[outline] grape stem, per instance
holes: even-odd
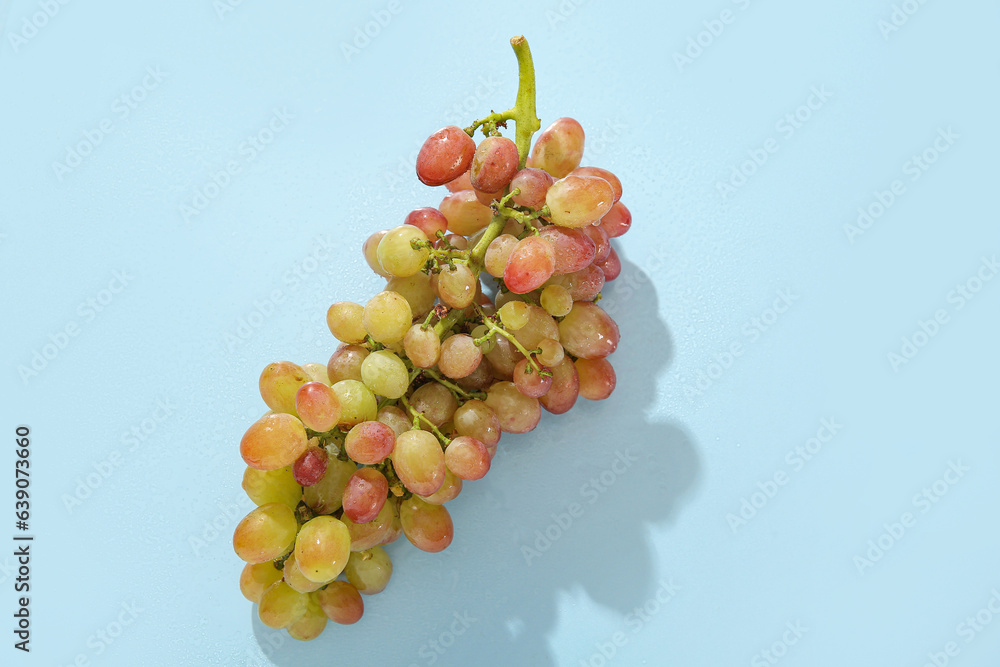
[[[439,440],[443,447],[447,447],[450,443],[449,439],[441,433],[439,429],[422,414],[410,405],[405,396],[399,399],[409,413],[413,416],[413,425],[414,429],[419,428],[419,420],[425,422],[432,432]]]
[[[447,388],[461,401],[461,399],[469,399],[473,398],[481,400],[485,400],[486,396],[486,392],[468,392],[456,384],[451,382],[436,372],[430,369],[425,369],[424,374]]]
[[[551,373],[542,367],[532,355],[533,351],[529,351],[510,333],[503,327],[496,324],[493,320],[477,309],[483,320],[484,325],[489,328],[489,332],[483,337],[474,342],[478,345],[483,341],[495,333],[499,334],[508,339],[511,343],[528,361],[529,366],[536,372],[542,375],[551,376]]]

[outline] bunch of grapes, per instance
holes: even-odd
[[[581,167],[585,130],[572,118],[559,118],[530,143],[540,125],[534,110],[534,72],[526,41],[512,39],[521,74],[517,105],[504,113],[494,113],[465,129],[446,127],[427,138],[415,167],[420,182],[450,190],[439,206],[410,211],[402,225],[370,235],[362,249],[370,268],[389,282],[365,304],[338,302],[328,308],[327,325],[340,344],[327,364],[280,361],[266,367],[260,377],[259,390],[270,411],[248,429],[239,447],[247,466],[242,487],[258,506],[237,525],[233,548],[246,565],[239,581],[243,594],[258,605],[260,621],[304,641],[320,635],[329,620],[348,625],[362,617],[365,596],[384,591],[394,568],[385,547],[403,536],[421,551],[440,552],[453,541],[453,523],[445,504],[458,496],[465,482],[482,479],[489,471],[502,434],[527,433],[539,423],[542,408],[555,415],[567,412],[580,396],[594,401],[609,397],[617,381],[608,358],[620,342],[617,324],[597,303],[605,282],[616,278],[622,267],[610,240],[628,231],[632,217],[621,201],[621,181],[605,168]],[[516,142],[500,134],[511,119],[517,124]]]

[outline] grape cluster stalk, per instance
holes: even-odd
[[[526,39],[512,38],[521,80],[514,108],[479,119],[467,128],[446,127],[429,136],[419,153],[415,170],[420,182],[450,191],[438,206],[413,209],[399,226],[372,234],[361,248],[368,265],[388,283],[364,305],[341,301],[329,306],[326,325],[340,343],[327,364],[278,361],[264,368],[258,386],[269,411],[246,431],[239,448],[247,467],[241,485],[256,506],[234,529],[233,550],[246,563],[239,580],[243,595],[258,606],[259,620],[300,640],[315,639],[330,621],[351,625],[362,617],[365,597],[385,590],[394,569],[385,547],[403,536],[421,551],[440,552],[451,544],[455,530],[446,504],[459,496],[464,483],[485,477],[503,434],[527,433],[538,425],[543,408],[554,415],[568,412],[579,398],[605,400],[616,387],[615,372],[607,358],[617,349],[620,330],[598,303],[604,284],[618,277],[622,266],[611,241],[629,230],[632,215],[621,201],[622,185],[608,169],[581,165],[585,138],[582,126],[573,118],[558,118],[531,143],[541,124],[536,116],[534,68]],[[511,120],[516,124],[514,139],[502,135]]]

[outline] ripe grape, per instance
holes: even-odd
[[[564,117],[556,120],[538,136],[527,162],[528,167],[541,168],[556,178],[563,178],[579,165],[583,155],[585,133],[579,122],[571,118]]]
[[[579,167],[571,172],[571,175],[588,176],[595,176],[603,179],[611,185],[614,197],[614,202],[618,202],[622,194],[622,185],[619,179],[611,172],[602,168],[589,166],[587,167]]]
[[[342,380],[337,382],[331,387],[337,395],[341,408],[340,425],[349,427],[364,421],[374,420],[377,413],[377,402],[374,394],[362,381],[352,380]]]
[[[539,351],[536,358],[544,365],[551,367],[561,362],[564,357],[564,350],[561,344],[557,340],[550,338],[540,340],[536,347]]]
[[[604,400],[614,391],[616,384],[616,375],[612,366],[605,358],[595,359],[584,359],[580,358],[575,363],[579,378],[579,391],[581,396],[590,400]]]
[[[456,431],[462,436],[467,436],[483,442],[487,447],[494,446],[499,442],[501,435],[500,423],[495,411],[483,401],[476,399],[470,399],[455,411],[453,419]]]
[[[386,501],[388,490],[388,483],[384,475],[374,468],[362,467],[353,474],[345,487],[343,498],[344,514],[356,523],[366,523],[375,519],[378,515]]]
[[[518,390],[513,382],[505,381],[495,383],[490,389],[487,394],[486,404],[496,412],[502,431],[510,433],[524,433],[534,429],[540,419],[540,408],[538,399],[524,395]]]
[[[242,487],[252,501],[259,506],[275,502],[283,503],[294,509],[297,505],[302,495],[302,487],[295,479],[294,474],[291,467],[264,471],[248,466],[243,475]]]
[[[451,441],[445,451],[445,463],[448,470],[461,479],[468,480],[479,480],[490,470],[490,458],[487,447],[482,441],[470,436],[459,436]]]
[[[400,509],[400,520],[404,534],[411,543],[418,548],[427,552],[439,552],[448,547],[453,540],[454,530],[450,514],[444,506],[429,504],[414,495],[402,502]]]
[[[334,581],[314,595],[328,619],[340,624],[349,625],[357,622],[363,616],[364,603],[356,588],[350,583],[346,581]]]
[[[458,401],[448,388],[436,382],[428,382],[414,391],[410,398],[411,407],[425,419],[435,426],[440,426],[451,419],[458,406]]]
[[[319,636],[326,627],[328,620],[323,610],[313,595],[310,595],[306,612],[299,619],[295,621],[286,628],[289,635],[293,638],[300,641],[309,641]]]
[[[346,526],[339,520],[331,516],[322,515],[313,518],[302,525],[295,540],[294,557],[301,572],[309,580],[315,582],[327,582],[337,577],[343,570],[350,554],[351,536]]]
[[[361,381],[360,367],[364,360],[369,355],[369,350],[359,345],[348,345],[344,344],[339,346],[330,359],[327,365],[327,372],[331,385],[346,379]]]
[[[363,362],[361,368],[362,381],[376,394],[387,398],[394,399],[401,397],[406,391],[409,384],[408,371],[403,361],[395,354],[388,350],[378,350],[370,354]]]
[[[416,162],[416,172],[420,181],[429,186],[440,186],[456,179],[469,169],[476,149],[475,141],[463,130],[455,126],[448,126],[433,133],[423,144],[418,154]]]
[[[305,429],[301,421],[292,415],[284,413],[272,413],[261,418],[248,429],[241,440],[240,449],[243,458],[247,465],[262,471],[274,470],[289,466],[304,452],[308,445]]]
[[[264,401],[273,411],[281,413],[295,414],[295,396],[300,386],[311,379],[304,369],[290,361],[281,361],[269,364],[262,372],[259,381],[259,390]]]
[[[275,629],[286,628],[303,616],[306,612],[308,607],[308,595],[294,590],[285,581],[277,581],[264,591],[258,605],[258,615],[262,623],[267,626]]]
[[[517,237],[511,234],[501,234],[494,239],[487,248],[484,260],[485,267],[488,273],[495,277],[502,277],[510,255],[518,241]]]
[[[240,588],[243,595],[250,601],[255,603],[259,602],[264,591],[273,584],[282,578],[282,571],[276,568],[272,562],[266,561],[261,563],[249,563],[245,565],[240,577]]]
[[[346,579],[362,594],[371,595],[382,592],[386,587],[391,577],[392,571],[392,564],[388,555],[382,547],[375,546],[368,550],[352,553],[345,570]]]
[[[437,297],[432,285],[431,276],[421,272],[407,277],[395,277],[390,279],[385,286],[385,290],[397,293],[403,297],[410,306],[412,317],[417,318],[423,318],[433,307]]]
[[[510,253],[503,275],[504,283],[509,290],[517,294],[524,294],[538,288],[553,275],[556,265],[555,250],[552,244],[547,240],[538,236],[529,236],[519,241]]]
[[[595,243],[595,254],[593,261],[596,263],[602,262],[607,258],[611,248],[608,236],[601,225],[590,225],[580,229]]]
[[[601,219],[600,225],[607,234],[609,238],[615,238],[620,236],[627,232],[631,225],[631,213],[623,203],[617,201]]]
[[[348,455],[353,461],[366,465],[373,465],[381,462],[392,453],[396,439],[396,433],[387,425],[375,419],[364,421],[352,427],[345,438],[344,447]]]
[[[328,454],[326,450],[320,447],[311,447],[298,458],[292,467],[294,477],[297,483],[304,487],[309,487],[319,482],[325,475],[328,465]]]
[[[391,428],[396,436],[410,429],[412,422],[411,420],[402,409],[394,405],[387,405],[378,410],[377,417],[377,421],[387,425]]]
[[[389,230],[379,243],[377,249],[377,256],[380,266],[393,277],[407,277],[419,272],[428,258],[430,251],[428,247],[423,247],[427,242],[427,236],[416,226],[404,224]],[[415,248],[414,244],[424,244]]]
[[[256,508],[240,521],[234,532],[233,545],[237,556],[249,563],[261,563],[273,560],[281,556],[291,547],[296,535],[297,524],[293,510],[288,505],[281,503],[270,503]]]
[[[295,398],[295,406],[300,419],[305,426],[313,431],[324,432],[331,430],[339,421],[341,413],[341,407],[336,394],[331,387],[321,382],[312,381],[304,384],[299,389]]]
[[[466,334],[456,334],[449,337],[442,342],[438,367],[443,374],[452,379],[462,378],[469,375],[477,368],[483,357],[482,351],[475,345],[473,338]]]
[[[437,277],[437,292],[443,302],[453,308],[464,308],[472,304],[475,297],[478,284],[477,278],[469,267],[464,264],[456,264],[452,267],[445,267]]]
[[[616,350],[619,339],[619,331],[616,323],[603,309],[591,302],[577,301],[572,310],[559,324],[560,341],[567,353],[579,358],[589,359],[604,358]]]
[[[328,459],[326,472],[321,480],[313,485],[303,488],[302,499],[313,511],[322,514],[329,514],[341,508],[344,489],[350,477],[356,469],[355,463],[351,461],[345,461],[335,458]]]
[[[519,157],[517,147],[513,141],[508,138],[497,136],[491,136],[484,139],[476,149],[471,165],[470,180],[474,188],[485,192],[494,193],[503,189],[511,180],[518,169]]]
[[[346,514],[340,519],[348,529],[351,539],[350,551],[362,551],[383,543],[388,536],[392,529],[394,513],[390,503],[386,502],[374,520],[366,523],[357,523],[353,521]]]
[[[438,209],[431,207],[423,207],[411,211],[406,217],[403,223],[415,226],[420,229],[429,240],[435,240],[439,231],[443,233],[447,231],[447,220],[444,216]]]
[[[339,340],[345,343],[362,343],[365,339],[366,333],[362,322],[363,306],[352,302],[343,301],[332,304],[329,308],[327,314],[327,324],[332,334]]]
[[[570,175],[555,182],[549,189],[546,195],[546,204],[550,211],[550,219],[554,224],[572,228],[580,228],[597,222],[611,210],[614,200],[614,193],[610,184],[605,180],[596,177]]]
[[[530,315],[529,304],[519,300],[512,300],[502,305],[498,311],[501,321],[506,329],[510,331],[515,331],[520,329],[528,323]]]
[[[520,193],[513,195],[512,200],[516,205],[539,209],[545,205],[545,196],[550,186],[555,182],[555,178],[542,169],[532,168],[525,168],[516,173],[510,183],[510,191],[518,189]]]
[[[549,367],[552,374],[552,383],[547,393],[539,399],[542,406],[549,412],[555,414],[563,414],[573,407],[579,394],[579,378],[573,360],[568,357],[564,357],[561,361]]]
[[[398,436],[392,458],[394,471],[407,489],[418,495],[430,495],[437,491],[444,482],[445,470],[444,454],[440,444],[435,436],[427,431],[411,430]]]
[[[492,218],[492,212],[490,208],[479,201],[474,191],[470,190],[464,190],[447,195],[439,206],[439,210],[446,216],[449,231],[464,236],[469,236],[486,227]]]
[[[596,253],[596,246],[592,239],[582,230],[572,229],[552,225],[545,227],[540,231],[539,236],[546,239],[553,245],[555,252],[555,267],[553,273],[557,275],[571,273],[582,269],[594,261]]]
[[[462,489],[462,480],[454,475],[446,466],[445,471],[445,477],[441,487],[433,494],[425,496],[419,496],[421,499],[430,504],[440,505],[450,501],[459,495]]]
[[[377,248],[382,238],[387,234],[388,230],[381,230],[370,235],[363,244],[362,251],[367,264],[376,274],[386,278],[393,277],[380,266],[377,256]]]
[[[535,349],[542,339],[558,339],[560,334],[558,324],[542,307],[531,304],[527,304],[529,318],[524,326],[513,332],[515,339],[525,348],[529,350]]]
[[[545,395],[549,389],[552,383],[552,377],[547,374],[548,370],[545,375],[533,368],[527,359],[522,359],[514,368],[512,381],[519,392],[524,395],[533,398],[539,398]]]
[[[298,566],[294,557],[290,557],[285,560],[282,570],[282,578],[291,588],[301,593],[309,593],[320,589],[324,584],[320,582],[315,582],[311,581],[304,576]]]
[[[327,367],[325,364],[314,362],[303,365],[302,367],[308,374],[312,381],[321,382],[328,385],[331,384],[329,378]]]
[[[603,261],[596,264],[602,271],[607,281],[615,280],[620,274],[622,268],[620,259],[614,248],[611,248],[608,257]]]
[[[466,171],[459,177],[445,184],[449,192],[458,192],[464,190],[472,190],[471,177],[471,171]]]
[[[414,324],[407,332],[403,340],[404,349],[407,356],[414,365],[420,368],[430,368],[437,364],[440,354],[440,339],[437,333],[431,328],[424,329],[421,324]]]
[[[363,317],[364,327],[374,340],[385,345],[401,341],[412,322],[412,310],[405,298],[393,291],[383,291],[373,297],[367,303],[364,309]]]
[[[540,302],[543,309],[553,317],[562,317],[569,313],[573,305],[573,298],[569,291],[564,286],[552,284],[544,288],[540,296]]]

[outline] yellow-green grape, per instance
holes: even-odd
[[[421,499],[430,504],[439,505],[443,504],[453,499],[458,496],[462,489],[462,480],[453,474],[451,470],[446,467],[445,472],[445,480],[441,487],[434,493],[430,495],[419,495]]]
[[[262,623],[267,626],[275,629],[286,628],[304,615],[308,607],[308,595],[294,590],[283,581],[277,581],[264,591],[258,604],[258,615]]]
[[[564,350],[561,344],[556,339],[547,338],[540,341],[536,347],[540,350],[537,356],[542,365],[551,367],[561,362],[564,357]]]
[[[340,403],[341,411],[339,422],[341,426],[352,426],[363,421],[374,420],[377,414],[377,401],[373,392],[361,381],[348,379],[336,382],[332,387]]]
[[[385,290],[396,292],[405,298],[410,305],[413,318],[424,318],[434,305],[437,296],[431,284],[431,277],[425,273],[419,272],[411,276],[403,278],[391,278],[386,285]]]
[[[453,268],[445,266],[437,277],[437,292],[443,302],[453,308],[465,308],[471,305],[476,295],[478,285],[476,276],[468,266],[457,262]]]
[[[273,584],[282,578],[282,571],[276,568],[272,562],[267,562],[246,564],[240,576],[240,588],[243,595],[250,601],[254,603],[259,602],[265,590]]]
[[[495,277],[502,277],[509,257],[514,248],[517,244],[518,240],[516,236],[509,234],[501,234],[490,243],[485,254],[484,261],[485,267],[488,273]]]
[[[335,579],[343,570],[347,563],[351,549],[351,536],[346,526],[339,520],[331,516],[322,515],[309,520],[301,528],[295,541],[294,556],[301,573],[312,582],[325,582]]]
[[[377,294],[368,301],[364,309],[363,318],[364,327],[370,336],[376,341],[385,345],[401,341],[412,324],[412,310],[406,299],[401,295],[393,291],[384,291]],[[410,224],[406,226],[415,229]]]
[[[306,371],[298,365],[288,361],[279,361],[268,365],[262,372],[259,379],[259,390],[264,401],[273,411],[281,413],[295,414],[295,396],[300,386],[311,379]]]
[[[271,503],[282,503],[293,509],[298,505],[302,495],[302,488],[295,479],[292,468],[288,467],[267,471],[258,470],[248,466],[243,475],[242,487],[253,502],[259,506]]]
[[[347,625],[355,623],[362,617],[364,608],[363,600],[354,585],[346,581],[339,580],[333,582],[323,589],[313,594],[323,610],[327,618],[337,623]]]
[[[392,571],[392,563],[388,555],[382,547],[376,546],[368,550],[352,553],[345,569],[345,574],[348,581],[355,586],[360,593],[370,595],[382,592],[386,587],[391,577]]]
[[[309,593],[318,590],[323,586],[323,582],[314,582],[306,578],[302,573],[298,566],[295,558],[291,557],[285,560],[282,572],[282,578],[290,587],[299,592],[304,593]]]
[[[444,484],[445,472],[444,453],[436,437],[427,431],[411,430],[397,437],[392,459],[394,469],[401,482],[413,493],[425,496],[435,493]]]
[[[307,609],[304,615],[286,628],[289,635],[294,639],[302,641],[308,641],[314,639],[320,635],[326,627],[328,619],[323,609],[314,595],[310,595]]]
[[[379,264],[377,256],[377,251],[378,245],[383,237],[387,234],[388,230],[383,230],[372,233],[364,242],[362,250],[366,262],[375,273],[385,278],[393,277],[385,271]]]
[[[379,264],[387,273],[397,277],[406,277],[419,272],[426,262],[429,256],[429,250],[427,246],[427,236],[419,229],[412,225],[401,225],[388,231],[379,242],[377,249],[377,256]],[[414,248],[410,242],[421,243],[422,247]]]
[[[437,363],[440,353],[440,339],[437,333],[430,327],[424,329],[420,323],[411,325],[403,340],[405,354],[415,366],[422,368],[431,368]]]
[[[396,436],[410,429],[412,425],[412,421],[402,409],[393,405],[387,405],[380,409],[377,415],[377,421],[387,425],[391,428]]]
[[[295,539],[297,524],[294,512],[289,506],[281,503],[269,503],[253,510],[238,524],[234,532],[233,541],[234,550],[239,558],[248,563],[262,563],[278,558],[288,551]]]
[[[241,454],[246,464],[259,470],[269,471],[289,466],[308,448],[308,441],[304,426],[298,418],[286,413],[273,413],[264,416],[250,427],[244,435],[240,444]]]
[[[397,399],[405,393],[409,385],[408,371],[403,361],[393,353],[387,350],[380,350],[371,353],[364,361],[361,367],[362,381],[376,394],[392,399]]]
[[[529,350],[535,349],[541,340],[548,339],[561,340],[560,327],[549,313],[541,307],[530,304],[528,308],[529,316],[527,323],[513,334],[516,340],[525,348]]]
[[[327,365],[315,362],[304,364],[302,367],[313,381],[321,382],[328,385],[331,384],[328,374]]]
[[[329,514],[341,508],[344,489],[351,476],[357,468],[356,464],[350,461],[343,461],[331,456],[327,463],[327,470],[319,482],[303,489],[302,499],[314,511],[321,514]]]
[[[499,308],[498,313],[505,328],[511,331],[515,331],[523,327],[528,322],[529,316],[528,304],[519,300],[513,300],[504,304]]]
[[[327,324],[332,334],[339,340],[345,343],[355,344],[365,341],[366,332],[362,323],[362,318],[364,307],[356,303],[343,301],[332,304],[329,308],[327,314]]]
[[[561,317],[567,315],[573,307],[573,299],[569,291],[564,287],[560,285],[549,285],[542,290],[540,298],[541,307],[553,317]]]

